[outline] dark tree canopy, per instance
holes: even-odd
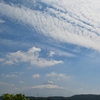
[[[28,100],[30,99],[24,97],[26,96],[22,94],[15,94],[17,95],[9,94],[8,93],[3,95],[3,100]]]

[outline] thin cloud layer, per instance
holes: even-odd
[[[49,56],[52,57],[55,53],[56,52],[50,51]]]
[[[32,75],[32,78],[40,78],[40,75],[39,74],[36,74]]]
[[[23,74],[25,73],[23,72],[10,72],[10,74],[2,74],[3,77],[10,78],[15,78],[19,77]]]
[[[19,51],[12,53],[7,54],[6,58],[7,58],[4,63],[7,64],[14,64],[18,63],[23,62],[23,63],[28,62],[32,65],[35,65],[39,67],[45,67],[52,66],[58,64],[62,64],[63,62],[64,61],[50,60],[49,60],[39,57],[39,52],[42,50],[39,48],[34,47],[30,48],[27,52]]]
[[[6,86],[11,87],[16,86],[14,84],[10,84],[5,82],[0,82],[0,86],[3,85],[1,86]]]
[[[0,23],[4,23],[5,21],[0,19]]]
[[[70,76],[66,76],[65,74],[61,73],[59,73],[59,74],[55,72],[52,72],[45,75],[47,77],[54,78],[58,80],[65,79],[70,79],[72,77]]]
[[[46,84],[48,85],[41,85],[31,87],[34,89],[65,89],[62,87],[60,87],[56,85]]]
[[[13,74],[8,74],[4,75],[4,74],[2,75],[8,78],[14,78],[19,77],[17,75]]]
[[[0,62],[3,62],[5,60],[1,58],[0,57]]]
[[[19,83],[24,84],[26,82],[22,81],[19,81]]]
[[[98,13],[99,13],[98,11],[100,8],[99,4],[99,0],[95,1],[85,0],[86,1],[80,0],[81,1],[75,0],[76,1],[70,0],[72,1],[66,0],[61,0],[63,1],[56,0],[54,1],[50,0],[48,1],[44,0],[40,0],[40,3],[39,1],[35,1],[35,4],[38,3],[42,6],[37,10],[34,10],[23,6],[19,7],[14,5],[9,5],[4,3],[0,3],[0,12],[2,16],[6,16],[15,20],[19,20],[17,21],[29,25],[38,32],[44,34],[44,35],[60,41],[65,43],[69,43],[77,45],[88,48],[92,48],[92,49],[100,51],[100,31],[99,26],[100,20],[99,22],[100,17]],[[48,5],[48,7],[45,7],[43,10],[43,7],[41,3]],[[94,5],[95,4],[97,5]],[[11,12],[8,12],[9,11]]]
[[[34,89],[66,89],[66,88],[58,86],[59,85],[54,85],[52,81],[47,81],[49,82],[45,82],[44,84],[31,87]]]

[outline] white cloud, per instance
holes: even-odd
[[[14,19],[15,19],[22,23],[31,25],[35,30],[47,36],[65,43],[69,43],[77,45],[88,48],[91,48],[100,51],[100,30],[99,26],[100,20],[100,15],[98,11],[99,11],[100,7],[99,5],[100,1],[98,0],[94,1],[86,0],[74,0],[76,1],[70,0],[65,0],[59,1],[61,0],[54,0],[56,1],[51,0],[45,1],[47,0],[41,0],[41,2],[43,2],[47,4],[52,6],[45,8],[45,11],[43,12],[38,10],[34,10],[27,8],[23,6],[19,7],[13,5],[9,5],[4,3],[0,3],[0,12],[1,14],[11,18]],[[36,5],[36,2],[35,3]],[[9,11],[11,12],[8,12]],[[55,16],[52,16],[53,15]]]
[[[40,75],[39,74],[36,74],[32,75],[32,78],[40,78]]]
[[[55,72],[51,72],[51,73],[45,75],[46,77],[50,77],[58,80],[65,79],[70,79],[72,77],[70,76],[66,76],[66,75],[61,73],[59,74]]]
[[[10,74],[3,74],[1,75],[7,78],[14,78],[18,77],[24,73],[25,72],[10,72]]]
[[[14,64],[14,62],[10,60],[6,61],[5,60],[4,64],[10,65]]]
[[[46,89],[44,88],[51,89],[64,89],[61,87],[56,86],[58,85],[52,85],[48,84],[46,85],[41,85],[31,87],[35,89],[37,89],[35,88],[40,89]]]
[[[23,81],[22,81],[18,81],[22,84],[26,83]]]
[[[0,62],[3,62],[5,60],[1,58],[0,57]]]
[[[11,74],[21,75],[25,73],[23,72],[11,72]]]
[[[61,56],[71,57],[75,57],[76,55],[73,54],[65,51],[60,50],[56,50],[56,53]]]
[[[47,50],[52,50],[55,54],[55,55],[69,57],[76,57],[76,55],[72,53],[68,52],[69,51],[76,52],[72,49],[70,49],[66,47],[62,46],[59,44],[58,43],[58,46],[56,42],[53,46],[55,47],[45,46],[45,48],[49,49]],[[61,50],[59,49],[56,48],[61,48]],[[57,45],[55,45],[55,44],[56,44]],[[78,52],[78,51],[77,50],[77,52]]]
[[[2,82],[1,80],[0,85],[0,95],[4,94],[5,93],[14,93],[16,92],[12,89],[15,88],[15,85],[11,83],[6,82]]]
[[[54,84],[53,81],[49,81],[45,82],[41,85],[45,85],[49,84],[53,85]]]
[[[14,78],[18,76],[13,74],[11,75],[5,75],[5,77],[9,77]]]
[[[52,57],[55,53],[56,52],[50,51],[49,56]]]
[[[39,48],[33,47],[31,48],[26,52],[20,51],[19,51],[12,53],[7,54],[6,58],[10,60],[6,60],[5,63],[6,64],[13,64],[21,62],[28,62],[33,65],[35,65],[41,67],[45,67],[52,66],[58,64],[62,64],[63,62],[64,61],[51,60],[47,60],[43,58],[40,58],[39,56],[39,52],[42,50]]]
[[[3,76],[8,78],[12,78],[19,77],[15,74],[2,74]]]
[[[53,84],[53,81],[48,81],[48,84]]]
[[[4,23],[5,21],[1,19],[0,18],[0,23]]]
[[[46,74],[46,77],[56,77],[57,75],[58,74],[54,72],[50,72],[52,73]]]
[[[31,87],[34,89],[67,89],[65,87],[61,87],[57,85],[54,85],[52,81],[47,81],[49,82],[45,82],[45,83],[41,85]]]
[[[64,74],[58,74],[58,77],[61,79],[67,79],[71,78],[71,76],[67,76]]]
[[[13,87],[16,85],[8,83],[4,82],[0,82],[0,86],[4,86]]]

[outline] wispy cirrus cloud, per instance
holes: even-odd
[[[98,5],[93,7],[94,4],[99,4],[99,0],[95,1],[91,1],[91,2],[88,0],[84,2],[83,0],[77,1],[79,0],[74,1],[64,0],[62,2],[58,0],[52,1],[53,0],[45,1],[47,0],[42,0],[40,1],[41,9],[42,9],[43,5],[42,7],[41,3],[43,3],[49,6],[42,10],[33,10],[29,8],[23,6],[19,7],[14,5],[9,5],[1,2],[0,5],[0,12],[2,16],[6,16],[13,19],[18,20],[18,22],[22,22],[22,23],[31,25],[36,31],[41,33],[47,36],[65,43],[69,43],[77,45],[88,48],[92,48],[92,49],[100,51],[100,33],[99,22],[100,17],[98,13],[99,8],[100,8]],[[35,3],[37,3],[36,0]],[[52,4],[54,5],[51,5]],[[11,12],[8,12],[9,11]]]
[[[51,59],[53,60],[49,60],[39,57],[39,52],[42,50],[39,48],[33,47],[31,48],[26,52],[20,51],[19,51],[11,53],[9,53],[6,55],[6,59],[4,61],[5,64],[14,64],[18,63],[23,62],[23,63],[28,62],[33,65],[35,65],[39,67],[45,67],[52,66],[58,64],[62,64],[63,62],[64,61],[59,61],[55,60]]]
[[[1,75],[7,78],[14,78],[19,77],[15,74],[3,74]]]
[[[16,85],[8,83],[4,82],[0,82],[0,86],[4,86],[13,87]]]
[[[24,72],[11,72],[11,74],[15,74],[20,75],[24,74]]]
[[[18,77],[24,73],[25,72],[11,72],[8,74],[2,74],[3,77],[10,78],[14,78]]]

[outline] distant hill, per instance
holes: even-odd
[[[2,97],[0,97],[0,100],[2,100]]]
[[[34,99],[39,100],[100,100],[100,95],[96,95],[89,94],[85,95],[76,95],[69,97],[58,97],[60,96],[56,97],[51,97],[45,98],[41,97],[43,98],[38,97],[40,98],[35,98],[32,100],[36,100]],[[28,98],[29,98],[29,97],[28,96]],[[31,97],[31,99],[32,99],[32,98]]]
[[[58,97],[60,96],[56,97],[46,97],[48,98],[44,97],[37,97],[39,98],[34,97],[30,96],[32,97],[27,97],[25,98],[30,98],[32,100],[100,100],[100,95],[94,95],[88,94],[90,95],[76,95],[69,97]],[[2,97],[0,97],[0,100],[2,100]]]
[[[67,100],[100,100],[100,95],[75,95],[71,97],[68,97]]]
[[[100,95],[93,95],[89,94],[91,95],[76,95],[69,97],[50,97],[50,100],[100,100]]]

